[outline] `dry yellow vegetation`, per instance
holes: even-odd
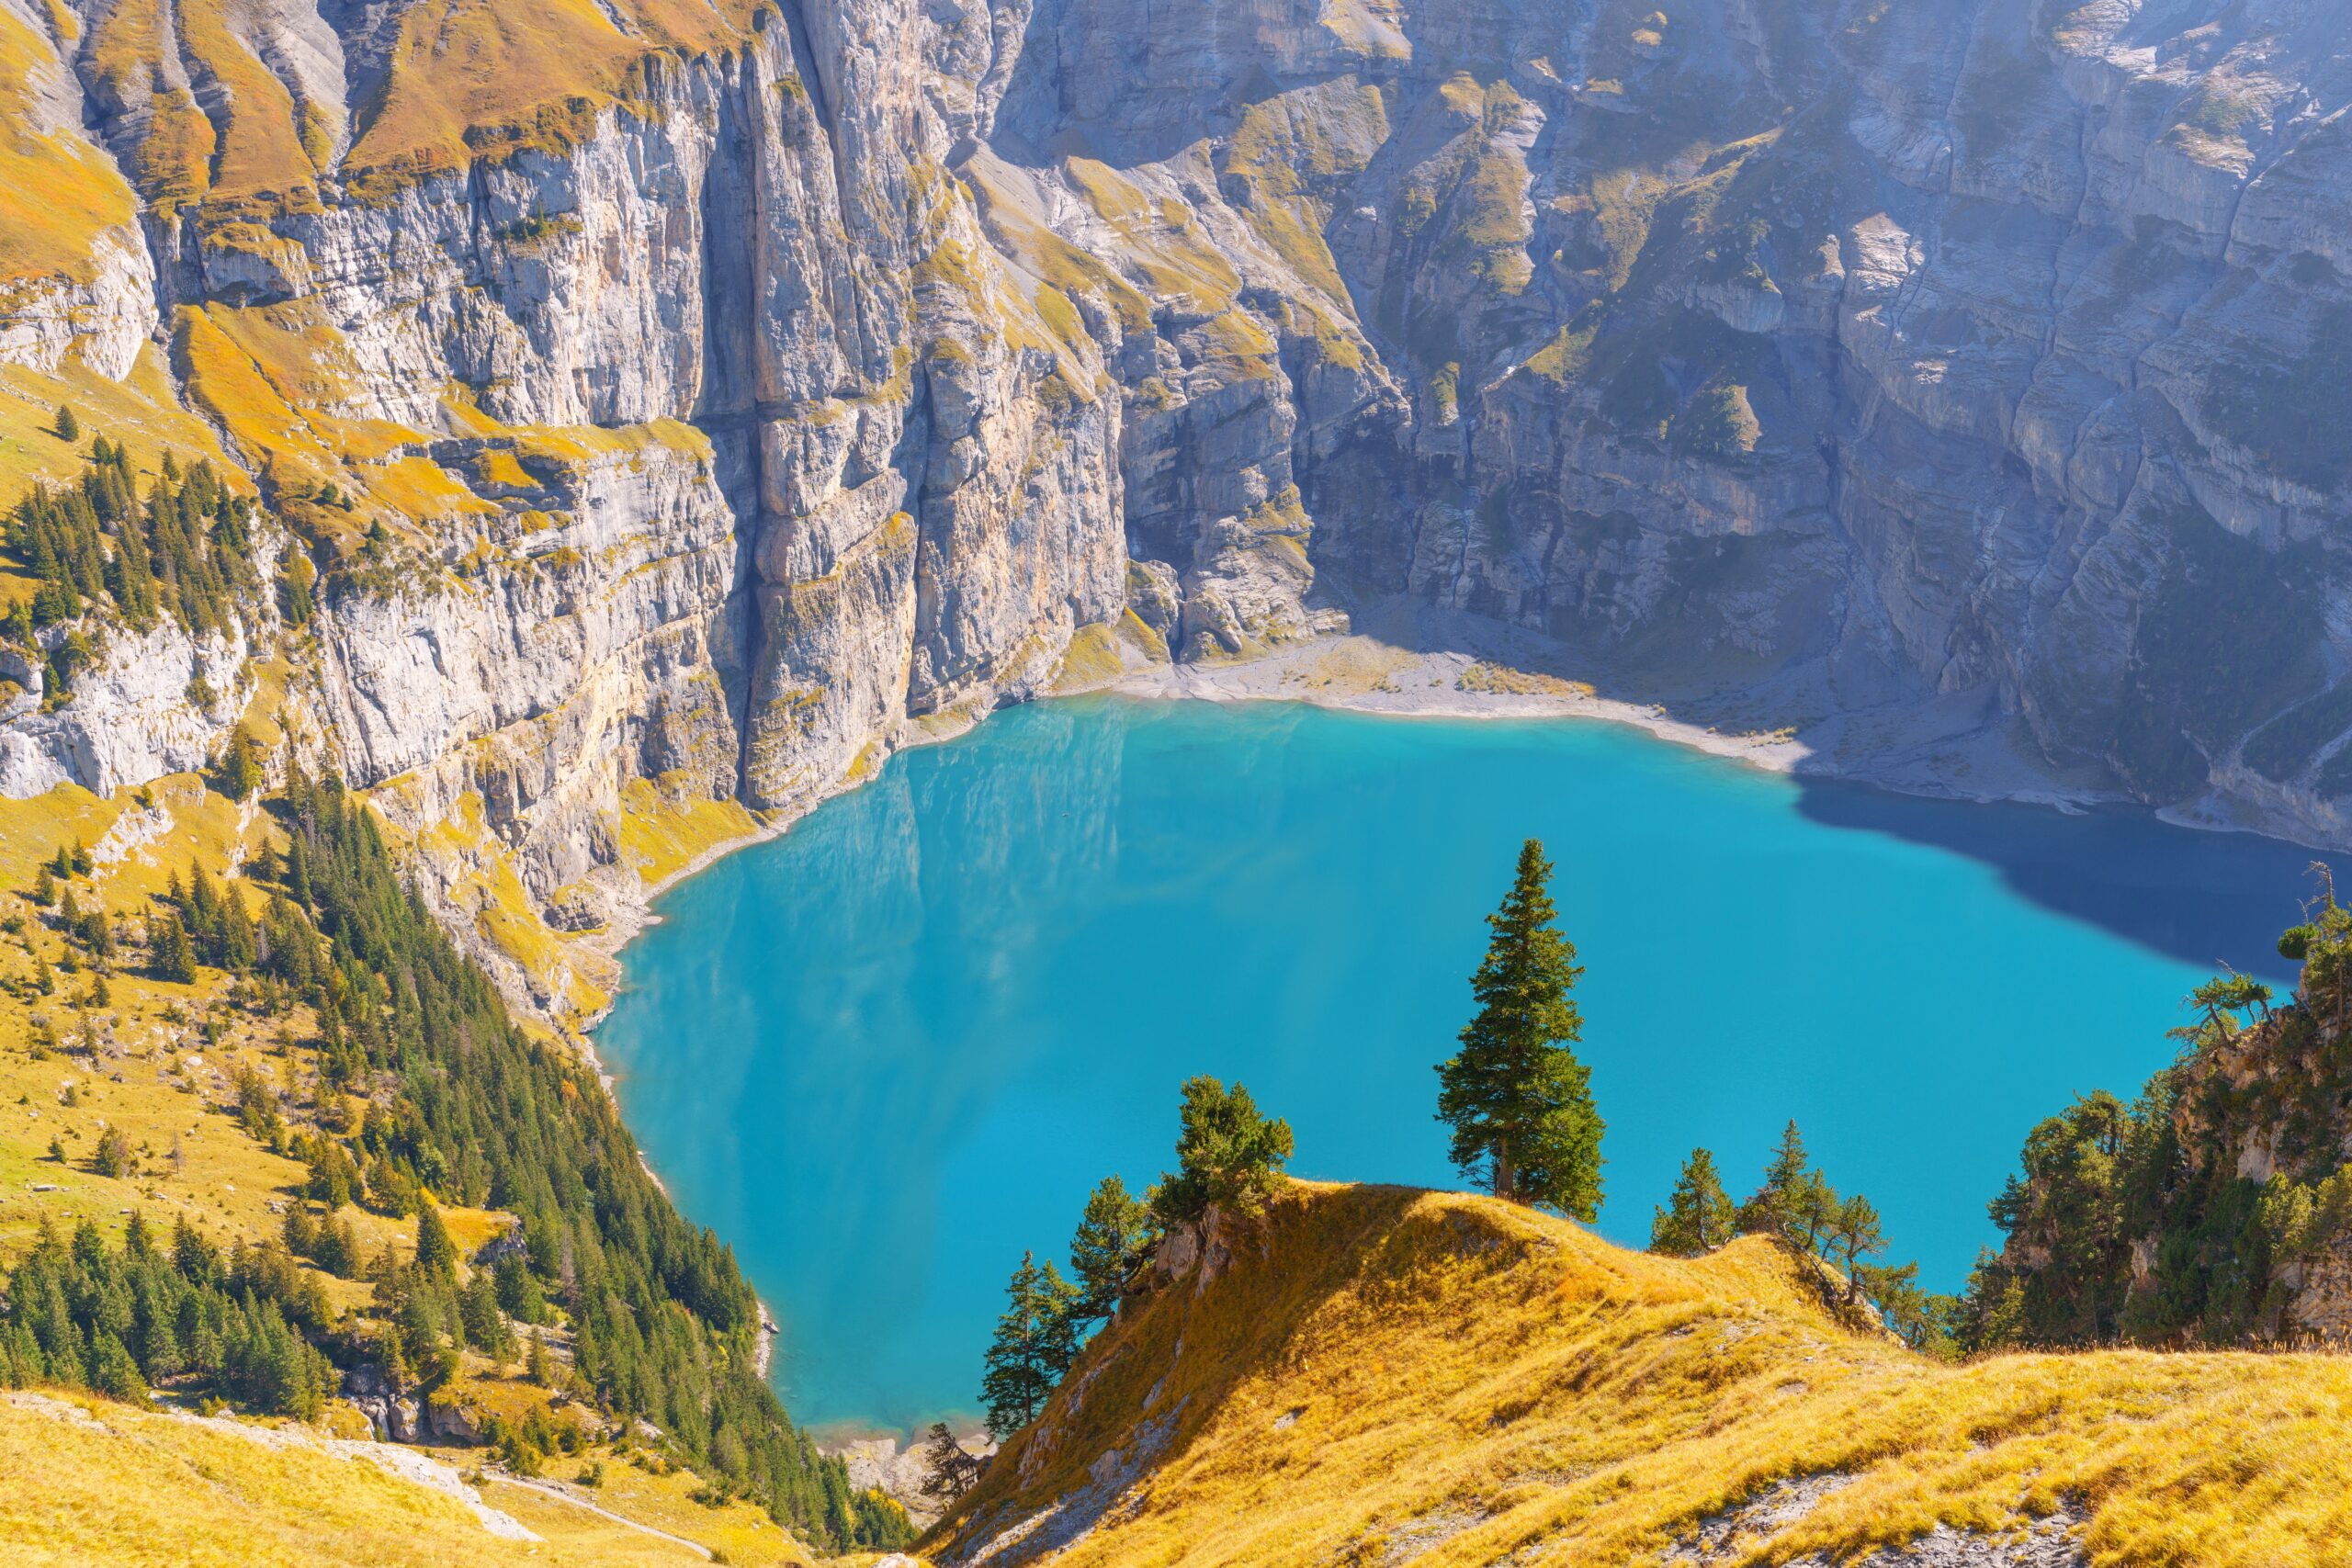
[[[738,0],[706,6],[691,0],[633,0],[609,6],[584,0],[430,0],[403,16],[380,104],[361,130],[348,162],[352,169],[406,173],[459,166],[478,153],[559,146],[579,137],[605,107],[629,96],[631,66],[661,48],[704,51],[725,47],[749,32],[753,6]]]
[[[1769,1241],[1748,1237],[1702,1260],[1673,1260],[1615,1248],[1569,1224],[1487,1199],[1396,1189],[1297,1186],[1235,1239],[1226,1269],[1166,1282],[1091,1347],[1037,1425],[1015,1439],[931,1545],[944,1553],[1048,1512],[1003,1565],[1093,1526],[1056,1562],[1067,1564],[1379,1562],[1408,1552],[1419,1568],[1499,1562],[1621,1566],[1667,1562],[1697,1524],[1793,1477],[1842,1477],[1811,1511],[1747,1545],[1731,1562],[1781,1564],[1812,1551],[1835,1559],[1944,1527],[1996,1537],[2041,1522],[2074,1534],[2091,1562],[2245,1568],[2343,1562],[2352,1528],[2352,1361],[2332,1357],[2124,1352],[2003,1356],[1953,1368],[1838,1325]]]
[[[721,849],[746,841],[762,832],[762,821],[739,801],[694,794],[684,774],[664,774],[661,780],[633,779],[623,786],[617,835],[624,856],[648,886],[663,885]]]
[[[100,1400],[35,1393],[0,1396],[0,1555],[12,1563],[156,1568],[458,1568],[526,1562],[546,1568],[616,1568],[704,1562],[703,1552],[525,1486],[492,1481],[482,1490],[484,1503],[538,1539],[495,1535],[469,1502],[297,1427],[274,1428],[141,1412]],[[805,1563],[811,1560],[783,1529],[740,1504],[718,1511],[683,1503],[701,1518],[675,1518],[660,1505],[661,1523],[739,1563]],[[682,1473],[671,1479],[682,1492],[692,1482]]]
[[[62,484],[78,480],[86,465],[90,435],[70,444],[53,434],[56,410],[70,405],[89,432],[103,432],[128,449],[142,492],[153,482],[166,450],[184,467],[198,459],[209,461],[230,490],[249,494],[253,487],[245,475],[225,458],[210,428],[182,406],[157,349],[142,344],[129,374],[117,383],[73,357],[51,375],[20,365],[0,366],[0,506],[10,506],[34,482]]]
[[[0,1271],[48,1224],[66,1232],[85,1220],[117,1241],[134,1209],[164,1233],[184,1217],[222,1247],[276,1237],[308,1174],[240,1121],[236,1078],[243,1069],[277,1089],[287,1122],[306,1129],[336,1111],[317,1094],[316,1022],[302,1007],[274,1018],[236,999],[226,976],[209,970],[182,985],[120,963],[94,997],[96,976],[24,896],[42,861],[77,843],[92,851],[93,871],[67,883],[78,902],[135,930],[176,872],[223,876],[274,833],[265,811],[225,799],[195,775],[175,775],[107,798],[68,784],[34,799],[0,802]],[[320,1427],[187,1419],[62,1392],[0,1394],[0,1561],[10,1563],[627,1564],[703,1562],[701,1553],[646,1531],[668,1532],[753,1565],[808,1562],[807,1550],[758,1507],[739,1498],[712,1499],[701,1477],[664,1457],[600,1446],[550,1458],[543,1483],[490,1478],[491,1503],[544,1540],[502,1540],[459,1499],[394,1475],[328,1440],[367,1430],[353,1406],[330,1402]],[[519,1374],[470,1353],[441,1397],[514,1422],[549,1395]],[[411,1251],[415,1223],[350,1206],[341,1212],[365,1257]],[[445,1204],[441,1217],[467,1255],[517,1224],[511,1213]],[[366,1309],[371,1285],[309,1269],[336,1309]],[[91,1156],[107,1128],[126,1135],[133,1165],[119,1177],[101,1173]],[[486,1463],[483,1451],[442,1448],[432,1457],[459,1469]],[[274,702],[256,700],[255,728],[276,733]]]
[[[100,232],[130,224],[133,211],[132,193],[107,158],[74,129],[40,130],[33,84],[35,73],[62,73],[51,44],[12,11],[0,9],[0,280],[58,276],[85,282],[96,275],[92,251]]]

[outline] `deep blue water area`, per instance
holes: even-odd
[[[1179,1083],[1200,1071],[1238,1079],[1296,1128],[1298,1175],[1451,1186],[1432,1072],[1468,1014],[1468,980],[1523,837],[1547,841],[1564,928],[1581,951],[1585,1056],[1607,1126],[1603,1235],[1639,1246],[1684,1154],[1705,1144],[1742,1193],[1792,1116],[1831,1179],[1878,1201],[1898,1257],[1917,1257],[1929,1285],[1955,1289],[1993,1230],[1985,1213],[2032,1122],[2093,1087],[2129,1094],[2172,1056],[2181,997],[2222,962],[2288,981],[2273,942],[2309,890],[2309,852],[2271,840],[2178,830],[2144,817],[1939,802],[1770,775],[1601,723],[1393,720],[1267,703],[1228,706],[1086,698],[1008,710],[961,740],[894,757],[876,781],[679,886],[626,958],[630,985],[598,1037],[633,1130],[687,1213],[721,1232],[785,1325],[777,1383],[801,1421],[896,1428],[975,1406],[980,1353],[1023,1249],[1060,1257],[1088,1189],[1114,1170],[1140,1190],[1170,1157]]]

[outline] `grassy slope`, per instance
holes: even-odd
[[[454,1568],[514,1563],[605,1568],[701,1562],[698,1553],[532,1491],[492,1482],[483,1499],[542,1539],[534,1543],[494,1537],[464,1502],[365,1461],[342,1457],[299,1429],[286,1434],[142,1413],[96,1399],[0,1394],[0,1472],[11,1480],[0,1503],[0,1539],[9,1563],[141,1565],[335,1568]],[[736,1563],[805,1563],[810,1560],[777,1528],[739,1504],[714,1532],[710,1512],[687,1505],[702,1521],[662,1520],[671,1530],[721,1547]]]
[[[117,1239],[132,1207],[164,1229],[183,1214],[221,1245],[275,1235],[307,1172],[248,1134],[235,1114],[234,1069],[246,1064],[281,1089],[281,1111],[298,1127],[316,1123],[311,1020],[264,1020],[226,999],[226,976],[206,970],[193,986],[154,980],[128,962],[108,978],[108,1003],[86,1010],[101,1044],[96,1055],[75,1055],[90,976],[63,970],[66,944],[19,895],[57,846],[80,840],[97,852],[96,874],[72,883],[78,902],[136,922],[175,871],[197,862],[217,876],[267,832],[266,820],[182,774],[155,782],[143,809],[128,791],[107,799],[69,785],[31,800],[0,801],[0,917],[22,917],[19,931],[0,933],[0,1268],[29,1244],[43,1221],[66,1230],[85,1217]],[[494,1540],[465,1508],[308,1445],[273,1452],[243,1438],[72,1395],[99,1424],[65,1419],[55,1404],[0,1401],[0,1491],[33,1507],[0,1499],[0,1561],[34,1562],[612,1563],[700,1561],[694,1554],[537,1494],[493,1483],[492,1501],[550,1540],[540,1549]],[[605,1471],[594,1500],[628,1518],[723,1550],[735,1563],[800,1562],[808,1554],[758,1509],[739,1501],[710,1507],[690,1497],[702,1483],[689,1470],[650,1471],[602,1446],[548,1461],[548,1476],[567,1482],[593,1461]],[[514,1417],[548,1396],[520,1374],[469,1353],[454,1393],[463,1404]],[[366,1254],[410,1247],[414,1224],[345,1208]],[[138,1161],[131,1175],[109,1179],[90,1168],[98,1134],[108,1124],[123,1129]],[[451,1207],[444,1213],[461,1247],[469,1251],[513,1224],[512,1215]],[[336,1306],[365,1310],[367,1283],[321,1277]],[[346,1436],[366,1431],[356,1411],[332,1404],[322,1425]],[[45,1018],[68,1049],[40,1053],[35,1020]],[[443,1449],[437,1457],[460,1467],[481,1462],[481,1452]],[[51,964],[51,994],[33,988],[37,955]],[[206,1019],[221,1028],[209,1045],[198,1033]],[[46,1152],[52,1136],[63,1142],[62,1165]]]
[[[1136,1436],[1171,1420],[1164,1450],[1062,1563],[1378,1562],[1390,1547],[1435,1539],[1417,1565],[1490,1563],[1524,1549],[1545,1563],[1611,1565],[1654,1561],[1698,1518],[1736,1504],[1778,1479],[1838,1471],[1859,1478],[1746,1559],[1764,1563],[1905,1540],[1938,1523],[1997,1533],[2070,1504],[2085,1511],[2084,1542],[2096,1563],[2266,1564],[2325,1561],[2325,1542],[2352,1539],[2352,1363],[2337,1358],[2121,1353],[2004,1357],[1951,1369],[1842,1329],[1812,1303],[1770,1245],[1751,1238],[1692,1263],[1618,1250],[1569,1224],[1485,1200],[1398,1189],[1298,1187],[1205,1291],[1188,1277],[1159,1291],[1092,1347],[1037,1427],[1017,1439],[931,1548],[944,1560],[1132,1460]]]
[[[50,42],[10,12],[0,11],[0,286],[24,278],[65,277],[86,282],[96,274],[91,253],[100,233],[130,224],[133,209],[131,191],[101,152],[73,130],[35,132],[33,75],[62,71]]]

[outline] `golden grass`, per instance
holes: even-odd
[[[10,1563],[148,1568],[454,1568],[527,1562],[548,1568],[621,1568],[703,1562],[704,1557],[687,1549],[515,1486],[491,1483],[484,1500],[543,1539],[526,1542],[495,1537],[460,1499],[392,1473],[376,1462],[331,1451],[308,1429],[238,1430],[79,1397],[0,1394],[0,1552]],[[737,1562],[806,1562],[806,1555],[738,1556],[730,1546],[728,1556]],[[770,1524],[764,1533],[781,1542],[785,1532]]]
[[[217,145],[214,130],[187,91],[156,86],[154,67],[162,48],[162,0],[119,0],[100,17],[85,54],[85,67],[102,83],[108,96],[133,103],[142,92],[150,94],[151,119],[146,136],[128,162],[141,192],[152,204],[167,210],[201,197],[209,183],[209,164]]]
[[[1125,669],[1115,626],[1108,623],[1097,623],[1076,628],[1065,651],[1054,683],[1055,692],[1079,692],[1096,688],[1118,678]]]
[[[129,449],[142,491],[159,470],[163,453],[169,449],[184,467],[199,458],[209,459],[229,488],[250,493],[252,486],[242,471],[227,462],[211,430],[180,404],[158,350],[142,344],[129,374],[118,383],[73,358],[51,376],[23,366],[0,366],[0,506],[8,506],[34,482],[62,484],[79,479],[94,432],[102,432]],[[55,411],[62,404],[73,406],[85,428],[83,439],[71,445],[53,435]]]
[[[277,472],[281,482],[299,475],[313,478],[338,470],[333,455],[254,356],[222,324],[236,314],[232,307],[182,307],[175,313],[175,354],[193,400],[210,413],[253,459]]]
[[[272,1208],[301,1179],[303,1168],[251,1139],[233,1117],[235,1069],[246,1065],[288,1089],[304,1076],[278,1022],[215,1005],[216,984],[178,985],[124,971],[110,977],[107,1005],[85,1010],[101,1048],[86,1065],[60,1053],[35,1055],[40,1020],[67,1045],[79,1043],[90,977],[65,971],[66,946],[21,897],[40,860],[78,840],[102,858],[94,875],[73,884],[79,904],[136,921],[152,908],[172,874],[198,863],[215,874],[260,840],[261,822],[190,776],[178,774],[147,786],[159,823],[151,840],[118,852],[109,835],[135,807],[128,793],[106,800],[69,784],[30,800],[0,801],[0,912],[24,917],[23,933],[0,938],[0,978],[17,983],[24,995],[0,991],[0,1250],[28,1242],[44,1217],[65,1228],[85,1217],[115,1235],[132,1207],[165,1226],[183,1214],[223,1241],[274,1233],[278,1223]],[[119,1127],[133,1149],[137,1168],[121,1179],[97,1175],[87,1164],[102,1129]],[[30,986],[41,960],[51,965],[52,993],[42,997]],[[204,1043],[195,1021],[209,1015],[221,1026],[218,1042]],[[67,1158],[62,1165],[48,1156],[51,1138],[61,1138]],[[285,1025],[308,1039],[308,1021],[298,1016]],[[361,1225],[371,1247],[381,1238]]]
[[[1013,1522],[1088,1484],[1088,1469],[1166,1422],[1168,1442],[1133,1513],[1109,1518],[1058,1562],[1073,1564],[1374,1562],[1414,1524],[1447,1516],[1467,1527],[1413,1559],[1428,1568],[1520,1561],[1596,1567],[1653,1562],[1692,1525],[1784,1478],[1841,1472],[1856,1480],[1740,1561],[1780,1563],[1813,1551],[1834,1558],[1917,1536],[1936,1524],[1998,1533],[2069,1504],[2085,1511],[2083,1543],[2093,1562],[2240,1567],[2325,1561],[2352,1533],[2352,1362],[2338,1358],[2120,1352],[2001,1357],[1953,1369],[1837,1325],[1769,1243],[1751,1237],[1703,1260],[1681,1262],[1617,1249],[1569,1224],[1484,1199],[1400,1190],[1299,1186],[1238,1249],[1229,1271],[1205,1290],[1165,1287],[1091,1348],[1040,1424],[1013,1443],[954,1522]]]
[[[201,60],[227,89],[220,120],[213,125],[219,144],[212,157],[211,195],[216,197],[308,191],[317,172],[300,136],[294,96],[236,30],[243,11],[228,0],[180,0],[175,9],[183,48]]]
[[[762,826],[758,818],[736,798],[715,799],[688,793],[681,777],[666,774],[660,782],[634,778],[622,787],[617,838],[625,858],[647,886],[662,884],[713,852],[756,836]]]
[[[1537,672],[1525,671],[1485,661],[1477,661],[1465,668],[1456,679],[1456,688],[1472,693],[1555,697],[1566,700],[1589,700],[1595,696],[1595,688],[1589,683]]]
[[[459,166],[478,152],[557,147],[583,135],[606,106],[629,96],[632,64],[662,47],[705,51],[724,46],[747,33],[754,7],[736,0],[717,6],[688,0],[627,0],[613,8],[628,18],[629,31],[618,30],[595,0],[430,0],[403,15],[381,99],[351,149],[350,169],[403,174]]]
[[[62,72],[50,43],[11,11],[0,9],[0,280],[53,276],[85,281],[96,276],[91,254],[97,234],[132,221],[133,194],[103,154],[77,132],[69,130],[45,135],[32,130],[35,101],[28,82],[33,71]]]
[[[431,0],[402,16],[380,104],[353,149],[350,164],[356,169],[404,160],[451,167],[465,160],[465,133],[475,127],[506,123],[568,93],[608,90],[616,82],[618,67],[642,49],[614,28],[592,0],[547,0],[527,4],[476,0]]]
[[[587,1455],[552,1458],[545,1468],[548,1480],[571,1482],[591,1461],[602,1463],[601,1483],[581,1494],[601,1506],[653,1528],[716,1549],[740,1568],[806,1563],[811,1561],[808,1551],[757,1508],[738,1500],[713,1506],[695,1501],[692,1495],[702,1483],[690,1471],[673,1470],[666,1473],[640,1450],[631,1458],[600,1449]],[[520,1489],[492,1485],[488,1499],[503,1509]]]
[[[78,840],[97,856],[95,873],[72,884],[78,903],[135,922],[191,861],[219,877],[272,831],[266,813],[228,801],[188,774],[106,798],[70,785],[31,800],[0,801],[0,916],[22,917],[21,931],[0,939],[0,1269],[46,1224],[67,1231],[85,1219],[119,1239],[133,1209],[164,1232],[184,1217],[222,1246],[277,1235],[285,1206],[299,1200],[307,1171],[248,1134],[236,1114],[236,1074],[247,1067],[281,1090],[281,1113],[296,1129],[317,1122],[315,1021],[302,1008],[285,1019],[264,1018],[227,1001],[226,976],[206,970],[190,985],[153,981],[128,964],[109,977],[107,1004],[87,1009],[98,1046],[89,1058],[38,1047],[35,1018],[46,1019],[66,1046],[79,1043],[90,975],[65,970],[66,946],[21,896],[40,862]],[[498,1487],[498,1502],[547,1539],[538,1544],[500,1541],[455,1502],[322,1448],[308,1435],[280,1452],[216,1425],[199,1426],[97,1401],[0,1398],[0,1560],[10,1563],[639,1564],[701,1562],[688,1550],[522,1488]],[[739,1502],[710,1509],[691,1499],[701,1481],[690,1472],[641,1472],[608,1452],[551,1459],[550,1478],[569,1480],[599,1457],[609,1479],[593,1496],[603,1506],[721,1550],[735,1562],[804,1562],[807,1555],[757,1509]],[[469,1355],[458,1387],[469,1404],[515,1418],[547,1393]],[[412,1250],[415,1222],[345,1208],[364,1256]],[[450,1204],[442,1214],[461,1252],[469,1254],[515,1224],[512,1214]],[[120,1128],[134,1152],[134,1169],[119,1179],[97,1175],[90,1162],[101,1129]],[[249,716],[274,732],[286,668],[270,662]],[[337,1309],[366,1309],[368,1281],[317,1276]],[[362,1436],[366,1423],[348,1404],[330,1404],[325,1419],[344,1436]],[[49,963],[53,990],[43,997],[31,985],[39,959]],[[462,1466],[481,1462],[481,1453],[442,1450],[437,1457]],[[62,1139],[65,1161],[49,1156],[51,1137]],[[481,832],[477,803],[462,828]]]

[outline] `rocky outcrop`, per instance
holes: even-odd
[[[842,1457],[853,1489],[877,1489],[899,1502],[919,1529],[928,1527],[942,1514],[941,1498],[929,1495],[922,1490],[931,1474],[922,1441],[910,1442],[902,1447],[898,1438],[886,1436],[850,1440],[832,1451]],[[968,1456],[981,1466],[996,1452],[998,1444],[984,1431],[974,1431],[956,1439]]]
[[[103,639],[93,664],[75,676],[70,701],[53,707],[44,705],[45,672],[17,653],[0,654],[0,676],[18,685],[0,718],[0,794],[22,799],[70,781],[103,793],[205,766],[217,753],[220,734],[243,708],[254,683],[247,660],[254,650],[242,632],[194,640],[177,622],[166,621],[143,633],[119,626]]]
[[[89,253],[86,279],[68,276],[0,283],[0,364],[19,364],[45,372],[55,371],[71,360],[85,364],[101,375],[118,381],[130,373],[139,350],[155,332],[154,277],[150,254],[132,231],[116,231],[98,234]]]
[[[2351,313],[2342,17],[2313,0],[2142,12],[2013,0],[1811,6],[1270,4],[1164,13],[1109,0],[749,7],[695,25],[625,4],[456,68],[406,39],[411,9],[278,3],[233,24],[290,106],[284,137],[223,107],[221,42],[39,25],[59,57],[37,100],[118,158],[143,203],[139,230],[93,229],[86,265],[9,286],[0,358],[121,377],[147,335],[166,336],[176,383],[324,573],[297,690],[318,749],[435,848],[434,879],[458,924],[503,930],[509,982],[545,1010],[590,998],[524,952],[555,927],[626,926],[643,892],[621,822],[628,791],[788,816],[901,745],[1048,689],[1080,628],[1120,626],[1133,653],[1214,662],[1333,630],[1396,597],[1528,631],[1606,690],[1812,736],[1818,767],[1870,768],[1853,713],[1899,707],[2019,744],[2068,783],[2336,841],[2352,835],[2348,611],[2332,567],[2349,484],[2326,421]],[[6,740],[9,789],[182,765],[209,716],[124,702],[148,734],[110,761],[24,716]],[[197,179],[158,141],[187,114],[208,117],[224,150]]]

